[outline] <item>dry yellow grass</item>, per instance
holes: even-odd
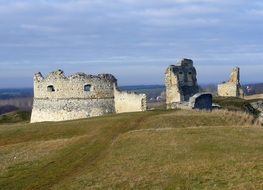
[[[225,116],[223,117],[227,118],[235,123],[235,125],[243,126],[256,127],[261,127],[261,124],[258,119],[254,116],[245,112],[240,111],[236,111],[220,110],[213,110],[213,113],[217,114],[219,116]]]
[[[25,162],[30,162],[35,160],[40,159],[48,155],[50,155],[68,146],[83,137],[79,136],[81,137],[66,138],[62,139],[49,140],[43,141],[29,142],[14,144],[3,146],[1,146],[0,151],[0,158],[1,162],[0,169],[0,175],[6,172],[7,168],[13,165],[16,165]]]
[[[0,190],[15,190],[43,190],[52,189],[57,190],[78,189],[263,189],[263,129],[257,125],[255,120],[252,116],[239,112],[232,112],[220,110],[211,112],[203,112],[188,110],[163,111],[159,110],[141,113],[131,113],[64,122],[30,124],[0,125],[0,155],[2,172],[0,174]],[[16,154],[17,161],[12,160]]]
[[[262,144],[262,134],[258,137],[252,130],[237,130],[232,128],[218,127],[212,128],[208,127],[196,128],[184,128],[154,129],[147,129],[134,131],[120,135],[110,147],[107,155],[97,163],[94,167],[87,169],[85,168],[76,175],[64,180],[53,187],[54,190],[61,189],[144,189],[248,189],[263,189],[263,174],[262,153],[258,152]],[[252,144],[251,142],[252,137],[254,139]]]

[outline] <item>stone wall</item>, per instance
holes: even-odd
[[[31,120],[31,122],[54,121],[59,121],[77,119],[98,116],[111,113],[115,113],[114,94],[114,89],[117,83],[115,77],[109,74],[91,75],[87,75],[83,73],[79,73],[66,77],[63,72],[63,71],[59,70],[51,73],[46,77],[43,77],[41,73],[37,73],[34,77],[34,99]]]
[[[112,75],[108,74],[101,74],[96,76],[94,75],[87,75],[83,73],[79,73],[66,77],[62,70],[57,70],[59,71],[51,72],[45,79],[41,73],[37,73],[34,78],[34,98],[51,99],[59,99],[78,98],[91,99],[110,98],[114,98],[114,87],[117,80]],[[90,89],[85,91],[85,86],[90,86]],[[47,89],[49,88],[53,88],[53,91]]]
[[[183,101],[183,96],[181,91],[180,90],[179,80],[177,74],[176,75],[173,71],[173,66],[169,66],[166,71],[165,73],[165,77],[166,93],[166,105],[170,107],[172,103],[176,102],[180,102]]]
[[[188,101],[180,102],[175,102],[170,104],[170,109],[179,109],[190,110],[194,109],[201,110],[210,110],[212,109],[212,105],[213,97],[211,93],[206,93],[207,92],[203,93],[198,93],[193,96],[189,99],[189,103]]]
[[[243,90],[242,90],[240,82],[240,68],[237,67],[233,69],[230,75],[230,79],[226,82],[218,85],[218,94],[219,96],[228,97],[239,97],[243,98],[244,96]]]
[[[135,112],[146,111],[147,107],[146,102],[146,95],[144,94],[138,94],[133,92],[119,91],[117,88],[115,91],[115,107],[116,113]]]
[[[176,65],[170,65],[166,70],[165,75],[166,97],[166,101],[167,107],[168,109],[172,108],[173,103],[187,101],[191,98],[190,97],[197,93],[198,93],[199,89],[197,84],[197,80],[196,75],[197,75],[196,70],[193,65],[193,61],[189,59],[183,59],[179,61],[178,61]]]
[[[146,94],[139,94],[128,92],[120,92],[117,88],[117,81],[115,77],[109,74],[91,75],[87,75],[83,73],[79,73],[66,77],[63,72],[64,71],[59,70],[51,73],[46,77],[43,77],[41,73],[34,74],[34,100],[31,118],[31,122],[56,121],[72,120],[97,116],[113,113],[133,112],[140,111],[146,111]]]
[[[228,83],[219,84],[218,87],[218,94],[219,96],[228,97],[238,97],[238,85],[236,83],[232,83],[228,82]]]
[[[50,121],[61,121],[78,119],[104,115],[106,114],[115,113],[114,99],[111,98],[107,99],[35,99],[31,118],[31,123],[37,122]]]

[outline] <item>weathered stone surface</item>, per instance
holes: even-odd
[[[189,106],[189,102],[183,101],[185,102],[177,102],[171,103],[169,108],[172,109],[178,109],[189,110],[193,109]]]
[[[196,94],[190,98],[189,105],[192,109],[202,109],[211,110],[212,108],[212,106],[213,102],[212,104],[213,97],[211,93],[198,93]]]
[[[79,73],[66,77],[61,69],[50,73],[45,79],[40,72],[34,75],[34,99],[31,122],[54,121],[59,121],[77,119],[98,116],[111,113],[116,113],[134,111],[146,111],[146,95],[142,94],[124,93],[117,91],[117,81],[115,77],[110,74],[88,75],[84,73]]]
[[[95,76],[93,75],[87,75],[83,73],[79,73],[66,77],[62,70],[57,70],[59,71],[51,72],[46,78],[40,77],[42,73],[37,73],[34,78],[34,97],[37,98],[49,99],[53,99],[60,98],[58,99],[79,98],[91,99],[95,98],[97,99],[104,98],[114,98],[114,88],[117,81],[115,77],[109,74],[104,74]],[[90,91],[85,91],[84,89],[85,85],[91,85]],[[53,86],[54,91],[48,91],[48,86]]]
[[[237,83],[241,82],[240,81],[240,69],[241,68],[237,67],[233,69],[230,75],[230,78],[228,82]]]
[[[51,121],[59,121],[79,119],[84,118],[104,115],[107,114],[114,113],[115,109],[114,104],[114,99],[34,99],[34,105],[31,118],[32,123],[36,122]]]
[[[208,93],[198,93],[191,97],[189,101],[177,102],[175,102],[170,105],[170,109],[182,109],[186,110],[197,109],[202,109],[211,110],[213,107],[212,98],[212,94]]]
[[[261,100],[254,102],[250,103],[250,104],[254,110],[255,110],[260,113],[257,115],[259,116],[259,120],[263,125],[263,100]]]
[[[263,101],[261,100],[258,101],[250,103],[253,108],[261,112],[263,112]]]
[[[146,102],[146,95],[144,94],[140,94],[132,92],[123,91],[119,91],[117,88],[115,91],[115,107],[116,113],[135,112],[142,111],[146,111],[147,107]]]
[[[219,96],[228,97],[244,97],[244,93],[241,87],[240,82],[240,68],[237,67],[233,69],[230,75],[230,78],[228,82],[224,83],[218,85],[218,94]]]
[[[165,76],[166,96],[166,100],[167,108],[170,109],[172,108],[174,103],[188,101],[190,97],[197,93],[199,90],[197,83],[197,81],[196,74],[197,76],[196,70],[193,65],[193,61],[189,59],[183,59],[179,61],[178,61],[176,65],[171,65],[166,69]]]

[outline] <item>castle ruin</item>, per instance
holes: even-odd
[[[237,67],[233,69],[230,75],[230,77],[229,81],[223,83],[218,85],[218,94],[219,96],[228,97],[239,97],[243,98],[244,97],[244,93],[241,87],[240,80],[240,69],[241,68]]]
[[[34,100],[31,118],[31,123],[47,121],[58,121],[71,120],[91,117],[114,113],[133,112],[146,110],[146,94],[139,94],[131,92],[121,92],[117,86],[117,80],[114,76],[110,74],[88,75],[84,73],[77,73],[68,77],[65,76],[63,70],[59,70],[50,73],[47,77],[43,77],[41,73],[34,74]]]
[[[196,70],[191,59],[183,59],[178,61],[176,65],[170,65],[166,70],[165,75],[166,97],[166,101],[167,109],[169,109],[173,108],[181,102],[185,102],[189,101],[189,99],[199,91],[199,88],[197,84],[197,80],[196,76],[197,76]]]

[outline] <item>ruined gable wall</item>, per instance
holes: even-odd
[[[37,73],[34,78],[34,100],[32,113],[31,118],[31,122],[54,121],[60,121],[77,119],[98,116],[111,113],[115,113],[114,96],[114,87],[117,80],[111,75],[100,75],[96,76],[81,74],[77,74],[67,77],[66,77],[62,71],[51,72],[45,79],[41,74],[42,73]],[[84,89],[85,85],[90,85],[90,91],[85,91]],[[48,86],[52,86],[54,87],[54,91],[48,91]]]
[[[144,94],[139,94],[132,92],[120,91],[116,88],[114,92],[115,96],[115,107],[116,113],[135,112],[146,111],[147,107],[146,102],[146,95]]]
[[[240,82],[240,68],[237,67],[233,69],[230,75],[228,82],[224,83],[218,85],[218,94],[219,96],[228,97],[243,97],[244,95],[244,93],[241,87]]]
[[[232,83],[230,82],[235,83],[239,83],[240,79],[240,68],[237,67],[233,69],[230,75],[230,78],[228,82],[229,82]]]

